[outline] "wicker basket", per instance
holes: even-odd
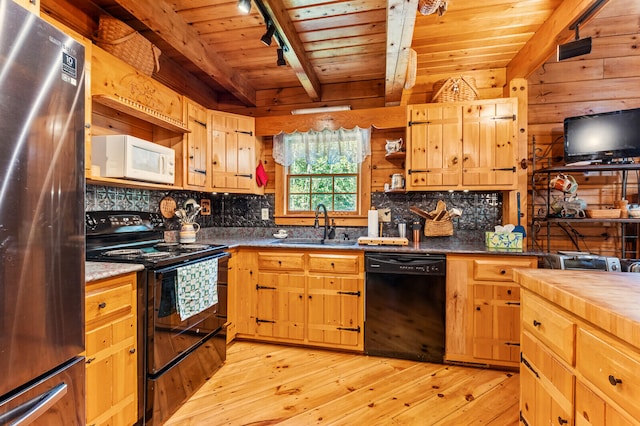
[[[428,237],[445,236],[453,236],[453,222],[449,219],[445,220],[435,221],[427,219],[425,223],[424,231],[424,235]]]
[[[423,15],[429,15],[435,13],[438,9],[443,1],[444,0],[419,0],[418,7],[418,11]]]
[[[124,23],[110,16],[104,15],[100,17],[98,32],[94,39],[97,45],[113,55],[119,58],[148,76],[151,76],[154,70],[159,70],[159,57],[162,51],[140,34]]]
[[[468,76],[461,76],[458,78],[451,77],[446,79],[439,80],[434,83],[433,90],[433,95],[432,102],[456,102],[474,100],[478,100],[478,92],[476,86],[475,78]]]

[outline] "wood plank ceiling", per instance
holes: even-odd
[[[162,51],[163,64],[177,65],[160,71],[155,77],[177,86],[176,80],[195,77],[200,85],[220,101],[251,107],[256,106],[261,91],[283,90],[302,87],[307,96],[308,107],[328,104],[323,97],[324,89],[335,84],[343,90],[356,83],[366,90],[377,91],[382,86],[385,105],[399,105],[405,80],[410,47],[417,51],[417,76],[423,80],[442,75],[455,75],[469,70],[478,71],[514,67],[516,74],[510,77],[524,77],[553,53],[556,43],[571,36],[568,27],[594,0],[449,0],[445,15],[432,14],[425,17],[417,12],[418,0],[253,0],[250,13],[245,15],[239,11],[235,0],[41,0],[43,11],[61,19],[82,33],[97,30],[98,17],[103,12],[123,20],[157,45]],[[260,41],[267,28],[264,16],[258,9],[261,3],[280,34],[267,46]],[[68,5],[81,10],[92,22],[72,23]],[[276,64],[279,40],[285,45],[286,67]],[[179,69],[181,73],[170,72],[171,68]]]

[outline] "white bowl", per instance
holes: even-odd
[[[288,234],[284,233],[274,233],[273,236],[278,239],[282,239],[287,238]]]
[[[636,208],[629,208],[628,211],[630,217],[635,218],[640,218],[640,207]]]

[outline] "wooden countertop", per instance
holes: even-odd
[[[577,316],[614,335],[640,349],[640,274],[634,273],[624,273],[558,270],[542,269],[515,269],[514,274],[515,281],[525,288],[556,304]]]

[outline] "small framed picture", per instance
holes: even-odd
[[[200,203],[201,209],[200,214],[204,216],[207,215],[211,215],[211,207],[210,200],[208,199],[201,199]]]

